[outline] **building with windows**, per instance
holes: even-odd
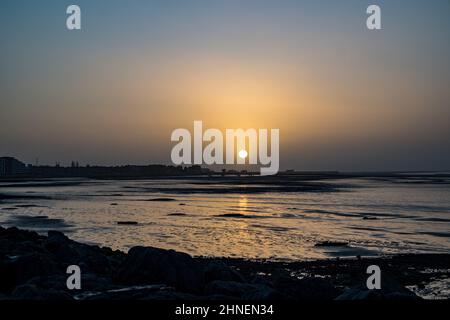
[[[27,168],[24,163],[12,157],[0,157],[0,176],[12,176],[17,175],[24,174],[27,172]]]

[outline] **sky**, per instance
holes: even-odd
[[[167,0],[139,1],[99,0],[43,1],[2,0],[0,6],[0,156],[12,155],[28,163],[53,164],[57,161],[64,165],[76,160],[81,164],[102,165],[170,163],[171,131],[177,128],[192,128],[194,120],[202,120],[206,128],[280,128],[280,169],[364,171],[427,170],[450,170],[450,1],[394,1],[208,0]],[[66,8],[71,4],[79,4],[82,14],[82,31],[66,30]],[[382,30],[371,31],[366,28],[366,9],[371,3],[381,6]]]

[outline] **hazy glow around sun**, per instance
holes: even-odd
[[[247,151],[245,150],[240,150],[239,153],[239,157],[243,159],[245,159],[248,155]]]

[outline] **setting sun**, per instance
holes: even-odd
[[[239,153],[239,157],[243,159],[245,159],[248,155],[247,151],[245,150],[240,150]]]

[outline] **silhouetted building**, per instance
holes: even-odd
[[[11,176],[25,174],[27,171],[25,164],[16,159],[12,157],[0,157],[0,176]]]
[[[74,177],[97,178],[135,178],[158,177],[166,177],[196,175],[207,175],[213,173],[209,169],[196,165],[188,167],[159,165],[143,165],[105,166],[80,166],[77,162],[73,161],[70,167],[62,167],[58,162],[53,166],[43,165],[45,166],[32,166],[26,167],[23,163],[12,157],[4,157],[0,159],[0,177],[13,176],[25,176],[37,178],[55,178]]]

